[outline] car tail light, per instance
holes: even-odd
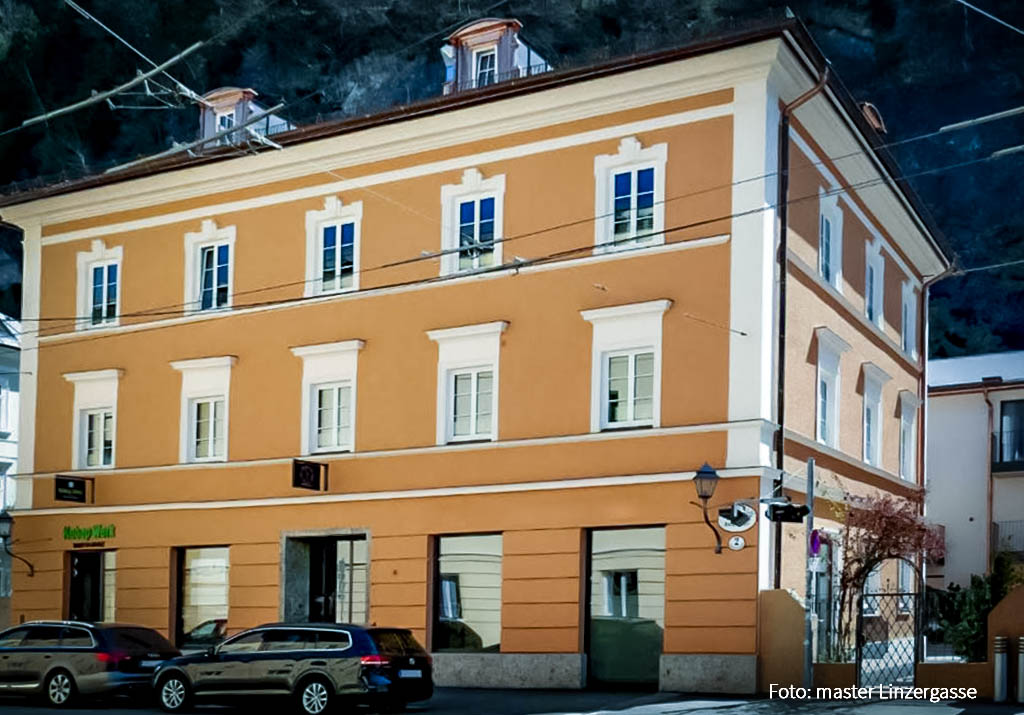
[[[106,664],[109,666],[115,666],[121,662],[128,659],[131,656],[118,652],[113,652],[109,653],[105,652],[98,652],[96,655],[96,659],[101,663]]]
[[[361,665],[366,666],[380,667],[389,665],[390,662],[388,657],[377,654],[372,655],[366,655],[361,657]]]

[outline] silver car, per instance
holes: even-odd
[[[156,667],[181,653],[161,635],[150,628],[124,624],[93,624],[71,621],[39,621],[22,624],[0,633],[0,694],[44,695],[47,702],[55,706],[66,706],[77,696],[147,688]]]

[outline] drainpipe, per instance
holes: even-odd
[[[983,397],[987,406],[987,459],[986,468],[988,477],[986,481],[987,487],[985,538],[985,553],[986,557],[985,566],[985,572],[986,576],[990,574],[992,561],[992,548],[991,539],[992,535],[993,501],[993,487],[992,464],[994,436],[994,405],[989,397],[989,387],[983,387]],[[1024,658],[1024,653],[1019,656]]]
[[[785,368],[788,255],[789,136],[790,117],[795,110],[823,91],[829,76],[829,66],[826,65],[817,83],[810,89],[782,108],[779,123],[778,148],[778,163],[779,167],[777,213],[779,225],[779,245],[777,258],[779,266],[779,315],[777,361],[777,385],[776,410],[778,429],[776,436],[776,465],[779,471],[774,483],[774,496],[778,497],[783,495],[784,448]],[[774,589],[781,588],[782,522],[775,522],[774,547]]]

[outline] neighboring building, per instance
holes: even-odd
[[[222,136],[218,142],[219,145],[237,144],[252,139],[258,140],[279,133],[292,130],[296,127],[280,116],[266,113],[267,109],[256,102],[257,93],[254,89],[231,87],[223,87],[209,92],[202,97],[204,103],[200,105],[200,138],[205,139],[239,126],[238,130]],[[250,122],[258,117],[258,121]]]
[[[670,51],[496,84],[485,92],[457,93],[380,116],[312,126],[274,136],[284,151],[166,161],[5,199],[0,213],[25,233],[25,315],[42,318],[42,335],[25,335],[21,463],[15,548],[37,568],[34,580],[15,566],[15,618],[104,615],[159,628],[177,640],[226,620],[230,632],[275,619],[362,621],[412,628],[434,653],[437,682],[483,686],[579,687],[589,680],[647,683],[674,690],[750,692],[757,688],[758,591],[774,587],[776,531],[761,517],[718,555],[689,481],[705,460],[722,475],[711,508],[770,494],[774,483],[779,315],[775,178],[781,106],[816,86],[827,65],[800,23],[790,20]],[[910,494],[921,488],[918,419],[924,279],[949,265],[915,201],[857,106],[833,78],[791,118],[784,468],[795,476],[816,456],[822,505],[849,492]],[[806,577],[801,525],[783,530],[781,585],[802,592]],[[54,500],[58,474],[93,478],[95,500],[82,504]],[[326,478],[302,471],[293,483],[294,458],[329,465]],[[787,475],[786,488],[800,500],[804,481]],[[824,508],[818,525],[839,537]]]
[[[19,396],[20,343],[21,327],[20,322],[0,313],[0,510],[13,506],[15,502],[15,481],[12,477],[17,471]],[[10,557],[0,547],[0,628],[10,623],[9,601],[11,593],[11,568]]]
[[[926,439],[929,465],[927,476],[927,513],[930,519],[944,526],[946,546],[945,563],[928,568],[929,585],[944,589],[951,584],[969,585],[971,574],[986,574],[997,551],[1008,551],[1024,559],[1024,350],[935,360],[928,363],[929,402]]]
[[[467,90],[483,88],[496,83],[530,76],[550,71],[552,66],[531,47],[518,36],[523,26],[517,19],[486,18],[468,23],[449,35],[441,53],[447,70],[443,90],[444,95]]]

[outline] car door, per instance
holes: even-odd
[[[263,630],[245,632],[226,641],[219,646],[204,660],[189,667],[196,694],[218,692],[235,692],[249,688],[251,668],[251,662],[258,651],[262,642]]]
[[[264,631],[262,644],[251,665],[251,688],[255,690],[289,692],[297,674],[305,669],[309,658],[309,648],[315,644],[315,635],[311,634],[307,635],[303,630],[292,628],[275,628]]]
[[[0,633],[0,690],[8,690],[13,680],[13,665],[18,662],[18,649],[28,631],[28,627],[18,627]]]
[[[14,681],[18,686],[31,687],[37,686],[41,687],[43,679],[60,653],[59,642],[61,627],[56,625],[32,625],[21,645],[17,650],[17,655],[13,660]]]

